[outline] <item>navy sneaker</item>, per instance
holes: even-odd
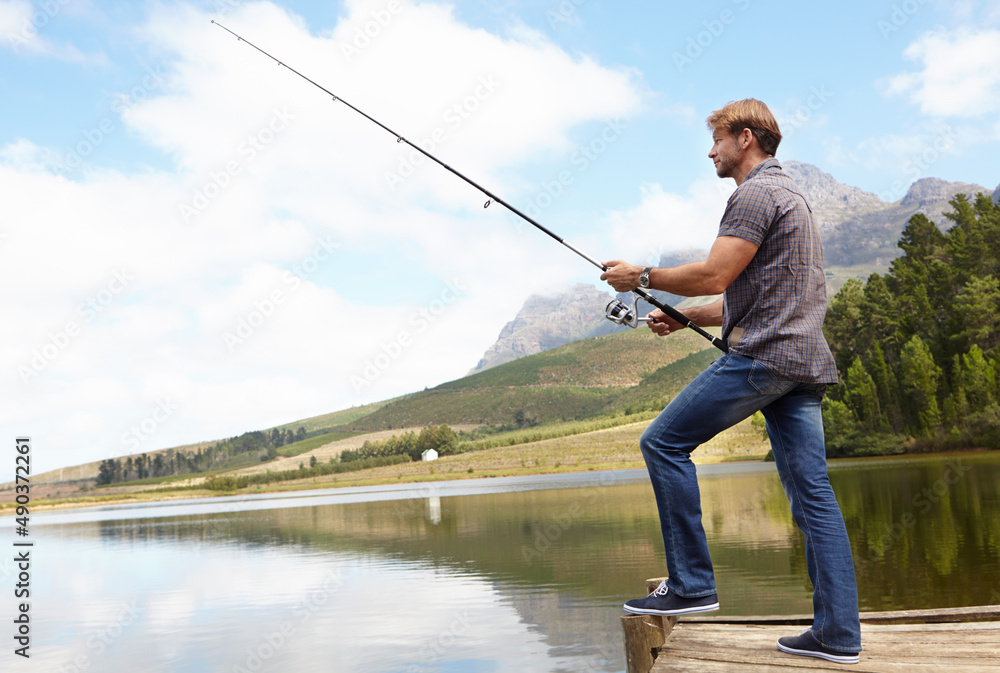
[[[810,656],[821,658],[835,663],[850,664],[859,663],[859,655],[840,652],[826,648],[817,639],[810,628],[798,636],[786,636],[778,639],[777,646],[780,651],[792,654]]]
[[[623,607],[627,612],[638,614],[659,615],[666,616],[711,611],[719,609],[717,594],[695,598],[685,598],[669,592],[666,581],[663,581],[647,598],[635,599],[626,602]]]

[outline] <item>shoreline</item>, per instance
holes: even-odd
[[[380,475],[367,474],[355,479],[335,479],[331,482],[322,476],[293,481],[279,482],[272,486],[232,491],[192,490],[140,490],[118,495],[93,495],[54,501],[42,500],[30,507],[33,512],[56,511],[120,505],[235,497],[249,495],[277,494],[316,490],[334,490],[344,488],[382,486],[400,484],[421,484],[441,482],[472,481],[502,477],[534,476],[603,471],[620,471],[646,468],[641,460],[616,463],[579,463],[571,465],[529,467],[518,469],[506,469],[475,471],[471,473],[449,472],[441,474],[428,472],[401,476],[395,479]],[[956,456],[981,455],[993,453],[988,447],[944,452],[901,454],[889,456],[848,457],[830,459],[829,466],[835,470],[840,463],[873,463]],[[747,456],[722,458],[694,461],[698,465],[711,465],[764,462],[762,455],[754,454]],[[6,502],[0,504],[0,517],[15,514],[15,505]],[[394,466],[387,468],[374,468],[365,472],[390,469]],[[428,464],[413,463],[418,466]]]
[[[642,460],[608,464],[580,463],[571,465],[528,467],[517,469],[481,470],[483,471],[415,474],[394,478],[372,475],[363,475],[357,479],[336,478],[331,482],[328,477],[315,477],[231,491],[215,491],[208,489],[183,490],[179,489],[141,489],[117,495],[103,495],[93,494],[72,498],[51,500],[43,499],[34,502],[30,507],[32,512],[54,511],[139,503],[167,502],[177,500],[190,500],[247,495],[288,493],[298,491],[403,484],[417,484],[441,482],[472,481],[502,477],[532,476],[602,471],[620,471],[646,468]],[[763,454],[735,458],[695,461],[698,465],[707,464],[763,462]],[[15,506],[9,502],[2,502],[0,506],[0,517],[15,514]],[[373,468],[362,472],[387,469],[383,468]]]

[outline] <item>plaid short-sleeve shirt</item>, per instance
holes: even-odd
[[[792,179],[784,173],[777,159],[770,158],[755,166],[730,198],[720,225],[719,236],[736,236],[758,244],[758,250],[748,265],[725,291],[722,333],[732,352],[760,360],[779,376],[793,381],[815,383],[836,383],[838,379],[835,363],[822,330],[826,309],[826,288],[821,241],[810,207]]]

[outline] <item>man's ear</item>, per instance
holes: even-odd
[[[752,132],[749,128],[744,127],[737,138],[738,145],[741,150],[745,150],[748,149],[755,139]]]

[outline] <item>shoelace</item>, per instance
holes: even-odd
[[[654,591],[650,595],[650,597],[657,596],[663,596],[667,595],[668,591],[667,582],[663,580]]]

